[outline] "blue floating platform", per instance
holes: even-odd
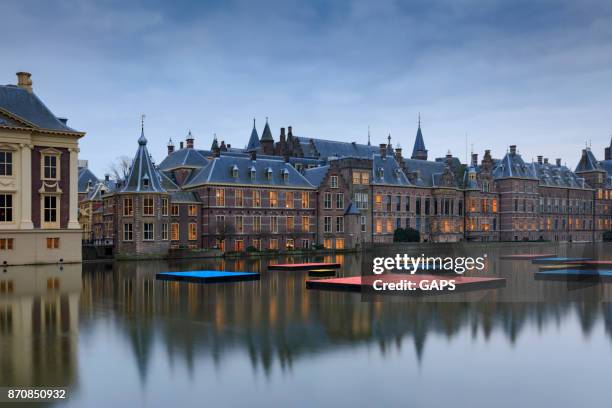
[[[560,257],[548,257],[546,258],[540,258],[534,259],[533,258],[532,263],[537,264],[558,263],[576,262],[579,261],[589,261],[592,259],[590,258],[582,258]]]
[[[156,280],[164,280],[181,281],[201,283],[212,283],[233,282],[254,280],[258,280],[260,277],[259,273],[247,272],[237,272],[221,271],[208,270],[204,271],[169,272],[156,273]]]
[[[548,270],[536,272],[535,275],[536,279],[557,279],[561,278],[570,279],[602,279],[607,280],[612,279],[612,270],[581,269],[556,269],[554,270]]]

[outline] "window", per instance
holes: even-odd
[[[491,205],[492,203],[491,208],[493,213],[497,213],[497,199],[493,199]]]
[[[12,169],[13,161],[13,157],[12,152],[8,151],[0,151],[0,176],[12,176],[13,174]]]
[[[331,239],[327,238],[325,239],[324,240],[324,248],[326,249],[330,249],[332,248],[331,243],[332,242]]]
[[[361,210],[362,209],[367,209],[368,207],[368,193],[355,193],[355,200],[357,208]]]
[[[223,215],[217,215],[216,218],[216,233],[225,233],[225,216]]]
[[[272,233],[277,233],[278,231],[278,220],[277,216],[271,216],[270,219],[270,228]]]
[[[236,240],[234,246],[234,250],[238,252],[240,252],[244,251],[244,240]]]
[[[125,216],[129,216],[134,215],[134,207],[132,201],[132,197],[125,197],[123,200],[123,215]]]
[[[143,199],[143,215],[146,216],[153,216],[154,214],[154,201],[153,197],[149,196],[145,196]]]
[[[278,240],[276,239],[270,239],[269,244],[269,249],[272,250],[277,250],[278,248]]]
[[[258,250],[262,249],[261,248],[261,241],[258,239],[253,239],[252,244],[252,246]]]
[[[235,223],[236,233],[241,234],[244,232],[243,223],[243,217],[242,215],[238,215],[236,216],[235,217]]]
[[[343,193],[339,193],[337,194],[336,195],[336,208],[339,209],[344,209],[344,195]]]
[[[338,176],[331,176],[330,180],[330,184],[331,188],[338,188]]]
[[[360,219],[361,232],[366,232],[366,216],[361,216]]]
[[[133,239],[133,224],[129,223],[125,223],[123,227],[124,227],[123,230],[124,234],[123,235],[123,240],[126,241],[132,241]]]
[[[287,216],[286,221],[286,231],[288,232],[292,232],[294,229],[294,217],[292,216]]]
[[[396,196],[396,209],[397,211],[401,211],[401,196],[397,195],[399,196]]]
[[[269,199],[270,203],[269,206],[272,207],[277,207],[278,205],[278,192],[276,191],[269,191]]]
[[[168,225],[167,223],[163,223],[161,226],[161,239],[167,241],[168,239]]]
[[[386,232],[389,233],[393,232],[393,222],[391,218],[387,218],[386,223]]]
[[[243,205],[244,194],[243,190],[236,190],[235,193],[235,206],[240,207],[244,206]]]
[[[58,163],[59,155],[44,154],[42,160],[43,158],[43,179],[50,180],[55,180],[59,179]]]
[[[161,202],[161,206],[162,216],[168,216],[168,198],[166,197],[162,197]]]
[[[257,190],[254,190],[252,193],[253,203],[253,207],[261,207],[261,191]]]
[[[0,238],[0,250],[4,251],[9,250],[13,250],[14,248],[14,239],[12,238]]]
[[[382,220],[379,218],[377,218],[375,222],[375,229],[376,233],[381,234],[382,232]]]
[[[154,238],[154,228],[153,223],[143,223],[143,240],[148,241],[152,241]]]
[[[216,206],[224,206],[225,204],[225,190],[223,189],[216,189],[215,192],[215,198]]]
[[[47,249],[59,249],[60,242],[60,238],[56,237],[48,237],[50,238],[46,238],[46,243]]]
[[[361,175],[361,184],[368,185],[369,183],[369,172],[362,172]]]
[[[188,230],[188,238],[190,241],[194,241],[197,240],[197,224],[195,223],[189,223]]]
[[[58,203],[57,196],[44,196],[43,199],[44,206],[43,209],[44,214],[43,217],[45,223],[57,223],[57,205]]]
[[[344,232],[344,218],[343,216],[340,216],[336,217],[336,231],[337,233],[341,233]]]
[[[324,232],[326,233],[330,233],[332,232],[331,223],[332,217],[330,216],[325,216],[324,219]]]
[[[376,194],[375,199],[375,209],[380,211],[381,209],[382,211],[382,195],[380,194]]]
[[[307,192],[302,192],[301,195],[301,207],[304,209],[309,208],[309,193]]]
[[[196,205],[190,204],[192,205],[188,205],[188,216],[192,216],[193,217],[197,216],[197,205]]]
[[[302,239],[302,248],[304,249],[308,249],[310,246],[310,241],[307,239]]]
[[[310,217],[308,216],[303,216],[302,219],[302,232],[309,232],[310,228]]]
[[[178,204],[172,204],[171,207],[171,215],[174,216],[179,216],[180,214],[180,208]]]
[[[352,177],[352,183],[355,185],[360,184],[360,173],[358,172],[353,172]]]
[[[12,194],[0,194],[0,222],[13,222],[13,198]]]
[[[285,195],[285,207],[290,209],[294,208],[294,193],[292,192],[286,192]]]
[[[259,233],[261,229],[261,216],[257,215],[255,216],[253,216],[253,232],[255,233]]]
[[[336,243],[335,241],[336,247],[336,249],[344,249],[344,239],[342,238],[336,238]]]
[[[328,192],[324,193],[324,208],[327,209],[331,209],[332,207],[332,194]]]
[[[177,223],[172,223],[171,226],[171,240],[174,241],[178,241],[179,239],[179,224]]]
[[[292,239],[287,239],[286,242],[286,249],[289,250],[293,250],[294,248],[294,240]]]

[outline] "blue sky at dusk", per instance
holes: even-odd
[[[255,116],[260,134],[267,116],[276,139],[280,128],[291,125],[297,135],[366,143],[369,125],[373,143],[385,142],[388,134],[407,151],[412,150],[418,115],[421,111],[425,141],[431,157],[440,157],[449,150],[464,160],[466,134],[476,153],[492,148],[494,157],[501,157],[511,143],[529,160],[539,154],[575,165],[586,142],[590,140],[598,158],[603,159],[603,147],[609,145],[612,132],[612,1],[431,1],[175,1],[140,2],[67,0],[50,2],[6,1],[0,3],[2,46],[0,61],[0,83],[16,83],[15,71],[31,71],[35,91],[58,116],[67,116],[72,127],[88,132],[81,144],[81,158],[90,160],[90,167],[101,177],[114,157],[135,152],[140,129],[140,113],[147,114],[145,130],[151,152],[158,163],[164,156],[168,139],[182,141],[190,128],[196,138],[196,147],[210,148],[213,133],[235,146],[245,146]]]

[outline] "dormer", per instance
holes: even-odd
[[[249,172],[250,172],[250,176],[251,180],[255,180],[256,176],[256,170],[254,166],[251,166]]]
[[[239,174],[239,170],[237,165],[234,164],[231,168],[231,174],[233,178],[238,178]]]
[[[272,180],[273,175],[273,171],[269,166],[266,171],[266,177],[268,181]]]

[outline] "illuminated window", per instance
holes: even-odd
[[[301,208],[305,209],[308,208],[309,208],[309,193],[307,192],[302,192],[301,195]]]
[[[236,240],[234,246],[234,250],[240,252],[244,251],[244,241],[242,240]]]
[[[161,208],[162,216],[168,216],[168,198],[166,197],[162,197],[161,202]]]
[[[294,193],[292,192],[286,192],[285,195],[285,207],[290,209],[294,208]]]
[[[123,240],[126,241],[132,241],[133,239],[133,225],[130,223],[125,223],[124,225],[123,232],[124,232],[123,236]]]
[[[344,239],[342,238],[336,238],[335,242],[336,246],[336,249],[344,249]]]
[[[132,216],[133,214],[133,202],[131,197],[125,197],[123,200],[123,215],[126,216]]]
[[[324,238],[324,249],[332,249],[332,240],[330,238],[326,238],[325,240]]]
[[[360,184],[360,172],[358,172],[354,171],[352,175],[352,181],[354,185]]]
[[[240,207],[244,206],[243,205],[244,194],[243,190],[236,190],[235,193],[235,206]]]
[[[368,185],[369,183],[369,172],[362,172],[361,175],[361,184]]]
[[[223,189],[216,189],[215,192],[215,198],[216,206],[224,206],[225,204],[225,190]]]
[[[9,250],[13,250],[14,248],[14,239],[12,238],[0,238],[0,250],[6,251]]]
[[[293,250],[294,248],[294,240],[292,239],[287,239],[286,242],[286,249],[289,250]]]
[[[381,194],[376,194],[375,197],[375,209],[380,211],[381,209],[382,211],[382,202],[383,198]]]
[[[386,232],[389,233],[393,232],[393,220],[390,218],[389,217],[386,221]]]
[[[197,224],[195,223],[189,223],[188,228],[188,238],[190,241],[194,241],[197,240]]]
[[[253,232],[255,233],[259,233],[261,229],[261,216],[257,215],[255,216],[253,216]]]
[[[153,197],[149,196],[145,196],[143,199],[143,215],[146,216],[153,216],[154,214],[154,201]]]
[[[143,240],[148,241],[152,241],[154,238],[154,227],[153,223],[143,223]]]
[[[272,250],[277,250],[278,248],[278,240],[276,239],[270,239],[269,244],[269,249]]]
[[[13,194],[0,194],[0,222],[13,222]]]
[[[497,199],[493,199],[491,203],[491,208],[493,213],[497,213],[498,208],[497,207]]]
[[[13,156],[12,152],[8,151],[0,151],[0,176],[12,176],[13,174],[12,170],[13,168]]]
[[[277,207],[278,205],[278,192],[276,191],[269,191],[269,195],[270,207]]]
[[[188,208],[188,216],[192,216],[193,217],[197,216],[197,205],[189,205]]]
[[[294,217],[292,216],[287,216],[286,221],[286,231],[289,232],[293,232],[294,228]]]
[[[172,223],[171,226],[171,240],[176,241],[180,240],[179,239],[179,224],[177,223]]]
[[[253,203],[253,207],[261,207],[261,191],[257,190],[254,190],[252,193]]]
[[[310,228],[310,217],[308,216],[303,216],[302,219],[302,232],[309,232]]]
[[[375,229],[376,233],[381,234],[382,232],[382,220],[379,218],[377,218],[375,222]]]
[[[60,243],[60,238],[56,237],[48,237],[50,238],[46,238],[46,245],[47,249],[59,249]]]

